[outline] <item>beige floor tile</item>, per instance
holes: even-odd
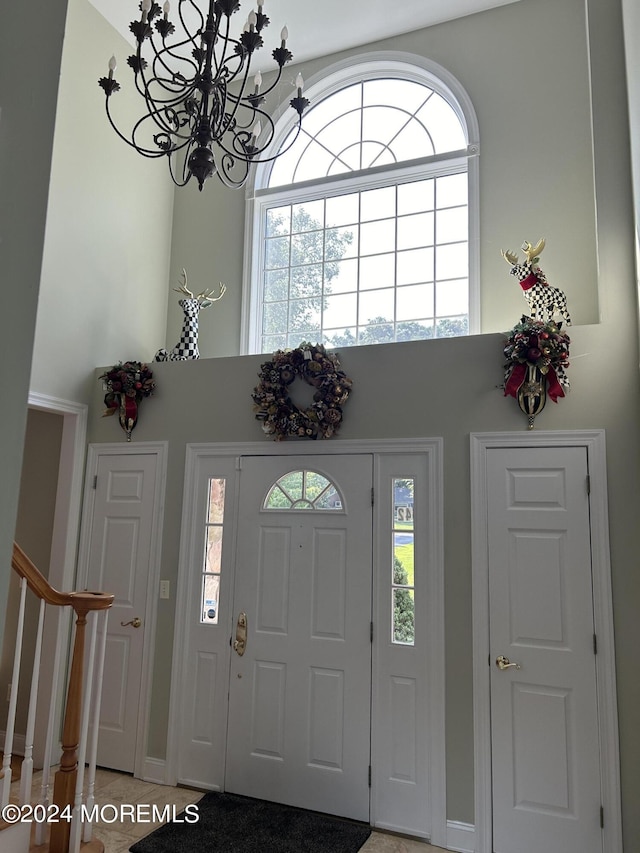
[[[203,792],[185,788],[176,788],[154,784],[135,779],[129,775],[102,769],[96,771],[95,794],[96,803],[101,806],[107,804],[119,807],[123,804],[157,805],[161,810],[166,806],[175,806],[176,813],[180,813],[189,804],[197,803],[203,797]],[[155,830],[160,824],[145,820],[137,823],[128,820],[123,823],[110,823],[98,822],[94,827],[94,836],[105,844],[105,853],[126,853],[134,842]],[[442,848],[437,848],[419,840],[374,831],[361,850],[361,853],[443,853]]]
[[[104,826],[94,828],[94,836],[103,842],[105,849],[105,853],[121,853],[121,851],[127,851],[134,841],[133,837],[115,828],[111,828]]]
[[[411,839],[400,836],[384,833],[374,831],[363,847],[361,849],[360,853],[443,853],[442,849],[434,847],[421,840],[415,839]]]

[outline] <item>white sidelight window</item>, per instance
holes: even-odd
[[[205,624],[217,624],[219,611],[221,567],[222,563],[222,549],[224,526],[225,478],[210,478],[209,483],[207,516],[205,525],[204,558],[202,576],[201,611],[200,621]]]
[[[393,518],[392,527],[393,549],[392,586],[392,642],[415,645],[415,595],[414,572],[414,525],[413,520],[414,478],[392,478],[393,500]]]

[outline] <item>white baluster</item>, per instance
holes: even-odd
[[[96,613],[92,613],[90,648],[87,660],[86,677],[83,700],[79,747],[78,752],[78,767],[73,811],[69,845],[69,853],[79,853],[82,831],[81,816],[88,734],[88,730],[95,663],[95,654],[98,618]]]
[[[106,644],[109,610],[105,610],[103,614],[103,626],[98,655],[96,678],[96,687],[94,701],[92,727],[89,754],[88,779],[86,803],[88,813],[91,814],[95,801],[95,783],[99,729],[99,724]],[[89,842],[92,838],[92,824],[88,820],[83,827],[82,841]]]
[[[3,775],[2,806],[6,806],[9,802],[12,773],[11,766],[14,733],[22,649],[24,622],[25,604],[27,585],[27,581],[23,578],[20,582],[21,593],[17,628],[11,688],[4,750],[3,767]]]
[[[52,682],[52,694],[50,698],[50,703],[43,763],[41,789],[39,803],[44,806],[46,814],[50,803],[49,796],[52,754],[54,743],[54,732],[56,712],[56,699],[60,673],[62,650],[66,640],[66,630],[67,612],[60,608],[56,610],[58,622],[57,631],[57,639],[53,665]],[[45,843],[47,825],[43,822],[37,822],[35,835],[36,845],[40,846]]]
[[[40,671],[42,644],[45,610],[45,599],[40,599],[39,615],[35,649],[33,663],[33,667],[25,741],[25,754],[21,769],[20,804],[29,804],[31,800],[31,791],[33,772],[33,747]]]

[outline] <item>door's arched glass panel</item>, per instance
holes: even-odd
[[[342,511],[343,507],[342,497],[337,487],[323,475],[311,470],[296,470],[288,473],[282,477],[269,489],[263,505],[263,509],[280,511],[287,510],[317,510]]]

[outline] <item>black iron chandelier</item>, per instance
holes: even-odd
[[[264,108],[266,97],[280,82],[284,65],[293,58],[286,45],[288,34],[286,27],[282,29],[279,46],[271,53],[278,67],[274,81],[263,91],[260,70],[250,82],[252,54],[263,45],[262,31],[270,23],[263,11],[264,0],[257,0],[257,11],[251,11],[239,38],[232,37],[230,19],[240,8],[239,0],[209,0],[206,17],[194,0],[178,0],[179,31],[169,19],[170,4],[167,0],[162,8],[152,0],[141,0],[141,19],[130,24],[136,43],[136,52],[126,59],[134,74],[136,89],[144,100],[146,112],[134,125],[129,138],[119,130],[111,115],[110,96],[121,88],[113,75],[116,68],[115,56],[110,59],[108,76],[100,79],[99,84],[106,94],[106,114],[115,132],[141,155],[151,158],[167,157],[171,176],[176,185],[184,186],[194,175],[201,191],[205,181],[215,173],[227,186],[240,187],[245,183],[251,163],[273,160],[292,145],[297,135],[275,157],[263,156],[274,137],[274,122]],[[297,95],[290,100],[291,107],[298,113],[298,133],[303,113],[309,102],[302,94],[304,82],[298,74],[295,84]],[[149,44],[148,61],[142,55],[144,42]]]

